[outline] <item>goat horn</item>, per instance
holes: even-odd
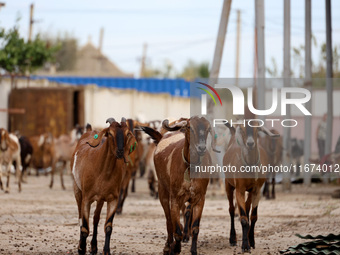
[[[115,122],[117,121],[113,118],[110,118],[106,120],[106,123],[110,123],[110,125],[114,122]]]
[[[126,122],[126,118],[122,117],[121,120],[121,122]]]
[[[275,134],[270,131],[270,130],[263,126],[261,127],[259,127],[259,131],[261,131],[267,135],[271,137],[280,137],[280,134]]]
[[[169,126],[169,121],[170,120],[166,119],[162,122],[162,126],[165,130],[170,131],[176,131],[178,130],[187,124],[187,120],[186,122],[185,120],[175,124],[171,126]]]

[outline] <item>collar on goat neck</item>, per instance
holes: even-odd
[[[185,159],[184,152],[184,147],[182,150],[182,158],[185,164],[186,164],[191,167],[197,166],[201,164],[201,156],[199,156],[198,162],[194,163],[187,162],[189,161]]]
[[[255,164],[251,163],[250,164],[246,162],[246,160],[243,153],[243,149],[241,147],[241,158],[242,164],[246,166],[250,166],[254,165],[256,166],[260,164],[260,152],[258,148],[257,148],[256,152],[257,150],[257,160]]]

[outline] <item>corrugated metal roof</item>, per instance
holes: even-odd
[[[123,78],[101,77],[89,77],[55,76],[35,76],[31,79],[46,79],[53,82],[70,84],[75,85],[82,85],[95,84],[101,87],[113,88],[122,89],[131,89],[143,92],[151,93],[156,94],[162,93],[166,93],[176,97],[190,97],[190,82],[183,79],[168,79],[146,78],[134,79],[136,78]]]
[[[310,254],[331,255],[340,255],[340,235],[329,234],[328,236],[324,236],[320,235],[316,236],[312,236],[310,235],[304,236],[297,234],[295,235],[303,239],[313,239],[314,241],[307,242],[298,244],[299,245],[292,246],[285,250],[280,251],[281,254],[290,255]]]

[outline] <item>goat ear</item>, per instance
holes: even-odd
[[[226,128],[227,126],[230,131],[233,136],[236,132],[236,130],[234,126],[231,126],[229,122],[228,122],[224,124],[226,126]]]
[[[129,162],[127,160],[129,155],[135,151],[138,145],[135,137],[131,131],[129,131],[129,133],[127,135],[127,141],[124,150],[124,154],[125,162]]]
[[[103,137],[103,136],[107,134],[109,128],[106,128],[104,129],[100,132],[98,134],[94,134],[87,143],[92,147],[96,147],[100,144]]]
[[[216,149],[216,145],[217,135],[211,127],[210,126],[210,130],[209,131],[211,135],[211,146],[213,151],[218,153],[222,152]]]
[[[12,150],[18,149],[17,148],[16,146],[15,143],[11,142],[11,140],[8,132],[7,131],[5,136],[6,136],[5,140],[6,139],[7,146]]]
[[[280,134],[276,133],[275,134],[270,131],[270,130],[263,126],[261,127],[259,127],[259,131],[261,131],[265,134],[271,137],[280,137]]]

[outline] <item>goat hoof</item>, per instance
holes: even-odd
[[[167,245],[166,247],[164,247],[163,251],[163,255],[169,255],[170,253],[170,249]]]
[[[190,238],[188,234],[186,234],[185,236],[184,234],[183,241],[184,243],[188,243]]]
[[[243,253],[250,253],[250,247],[247,243],[247,245],[243,245],[242,250]]]
[[[8,188],[7,190],[6,188],[5,193],[8,194],[9,192]]]
[[[98,251],[98,249],[96,248],[92,250],[91,250],[90,254],[92,255],[96,255]]]
[[[83,250],[78,248],[78,254],[81,255],[85,255],[86,254],[86,250]]]
[[[230,242],[230,246],[235,247],[233,246],[237,246],[237,242]]]
[[[255,242],[251,240],[249,241],[250,243],[250,248],[251,246],[254,250],[255,248]]]

